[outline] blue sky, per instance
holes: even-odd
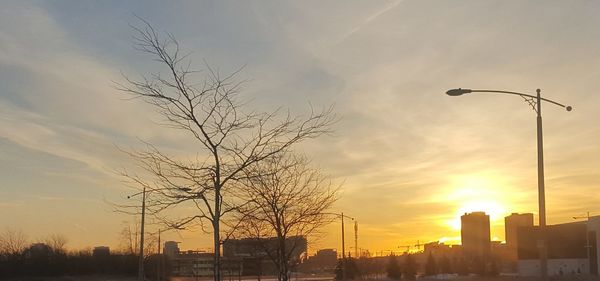
[[[561,222],[587,211],[595,212],[600,160],[599,97],[600,19],[595,14],[600,4],[593,1],[406,1],[171,1],[4,1],[0,8],[0,228],[23,229],[33,241],[53,232],[69,236],[71,248],[118,243],[118,231],[131,218],[113,213],[106,201],[119,201],[130,192],[114,171],[132,164],[116,147],[139,147],[141,138],[174,153],[187,153],[195,148],[188,144],[186,135],[158,125],[158,118],[147,104],[127,100],[113,86],[113,81],[123,81],[121,73],[134,77],[157,69],[158,65],[131,47],[131,25],[141,24],[134,15],[147,19],[159,30],[172,32],[199,68],[204,60],[226,73],[245,65],[240,77],[249,80],[243,90],[251,108],[268,111],[281,106],[299,114],[307,113],[309,104],[324,106],[333,104],[341,118],[334,135],[303,144],[301,149],[314,159],[314,163],[344,183],[342,197],[336,208],[357,217],[361,225],[361,247],[379,250],[406,243],[458,236],[452,223],[460,212],[481,206],[480,201],[495,206],[494,236],[503,239],[501,216],[512,211],[536,213],[535,114],[517,97],[476,94],[454,99],[443,94],[447,89],[456,87],[501,89],[533,93],[537,87],[548,98],[575,106],[571,113],[548,105],[544,107],[548,216],[549,223]],[[189,249],[210,246],[210,240],[196,232],[172,236]],[[336,224],[314,247],[338,247]]]

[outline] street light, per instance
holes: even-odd
[[[457,88],[459,89],[452,89],[447,91],[446,94],[450,96],[459,96],[470,93],[496,93],[517,95],[525,99],[537,114],[537,139],[538,171],[538,192],[539,214],[539,223],[541,235],[539,243],[540,263],[541,276],[543,280],[547,280],[547,261],[546,230],[545,190],[544,179],[543,150],[542,122],[541,111],[541,101],[545,101],[564,108],[568,111],[572,110],[572,106],[567,106],[557,102],[547,99],[541,97],[541,89],[536,90],[536,96],[517,92],[494,90],[478,90]]]
[[[345,247],[345,233],[344,218],[348,218],[352,220],[356,220],[354,218],[346,215],[345,216],[343,212],[339,213],[322,213],[324,214],[337,216],[337,217],[341,218],[341,230],[342,250],[342,264],[341,268],[342,274],[342,281],[344,281],[346,276],[346,268]],[[357,227],[356,226],[355,231],[357,231]]]
[[[171,229],[169,228],[160,229],[159,227],[158,232],[158,248],[157,275],[157,279],[158,281],[166,279],[165,278],[165,270],[164,251],[164,247],[163,250],[163,254],[161,254],[161,233],[165,231]]]
[[[340,215],[339,215],[341,219],[342,235],[342,281],[345,281],[346,270],[347,266],[345,255],[345,234],[344,221],[344,217],[354,220],[354,218],[347,216],[346,217],[342,211]]]
[[[145,211],[146,191],[146,187],[144,187],[142,192],[139,192],[135,194],[126,197],[129,199],[136,196],[140,194],[142,194],[142,203],[141,210],[142,208],[141,217],[141,224],[140,237],[139,258],[138,277],[139,281],[144,281],[145,277],[144,276],[144,235],[145,215]]]

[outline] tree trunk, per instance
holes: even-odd
[[[214,213],[213,217],[214,247],[214,266],[213,270],[214,274],[214,281],[221,281],[221,267],[220,250],[221,246],[220,235],[221,205],[221,196],[220,192],[222,187],[220,165],[220,161],[216,147],[213,147],[213,154],[215,162],[215,173],[214,186],[215,190],[214,197]]]
[[[215,183],[215,210],[213,220],[213,227],[214,237],[213,235],[214,243],[214,268],[213,266],[214,281],[221,281],[221,265],[220,250],[221,246],[220,235],[220,218],[221,214],[220,205],[221,204],[220,199],[221,199],[220,192],[220,185],[217,183]],[[217,178],[219,175],[219,168],[217,165]]]
[[[220,248],[220,232],[219,227],[220,229],[219,219],[217,219],[213,222],[214,234],[214,262],[213,267],[214,281],[221,281],[221,269]]]
[[[279,240],[279,276],[280,274],[279,280],[284,281],[288,281],[288,266],[287,268],[288,263],[286,257],[286,252],[285,237],[280,237]]]

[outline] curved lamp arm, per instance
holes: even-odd
[[[452,96],[459,96],[464,94],[477,92],[484,93],[499,93],[517,95],[522,97],[526,97],[535,99],[539,98],[536,96],[523,93],[509,91],[493,90],[487,90],[469,89],[465,89],[459,88],[457,89],[452,89],[447,91],[446,94]],[[570,106],[564,105],[555,101],[540,97],[540,100],[542,100],[556,105],[564,108],[568,111],[572,111],[572,106]]]

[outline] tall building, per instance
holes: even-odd
[[[176,257],[180,254],[180,250],[178,247],[178,242],[174,241],[166,241],[164,244],[163,253],[167,256],[171,258],[175,258]]]
[[[505,234],[506,244],[508,251],[510,261],[516,261],[518,257],[517,253],[518,245],[518,241],[517,237],[518,229],[524,227],[530,227],[534,225],[534,219],[532,213],[525,213],[521,214],[517,213],[513,213],[505,218]]]
[[[489,215],[487,215],[483,212],[473,212],[471,213],[465,213],[461,218],[461,243],[463,247],[464,254],[470,257],[487,257],[490,252],[490,222]]]

